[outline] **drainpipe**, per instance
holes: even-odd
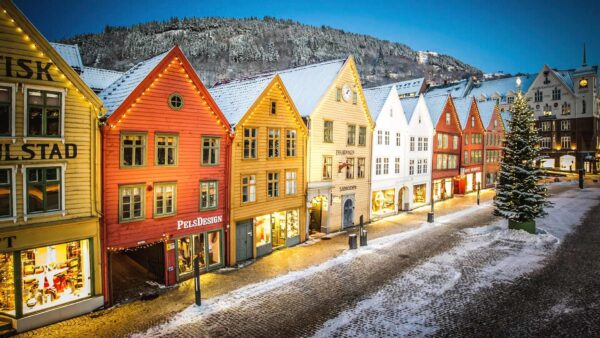
[[[227,228],[225,230],[225,251],[226,255],[225,258],[227,266],[231,266],[230,241],[230,230],[231,232],[230,222],[231,216],[230,218],[231,201],[230,197],[231,193],[231,170],[232,152],[234,137],[232,135],[233,129],[228,135],[228,145],[226,149],[225,174],[226,189],[225,190],[226,194],[225,199],[225,223]]]

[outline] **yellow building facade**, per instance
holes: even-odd
[[[27,330],[88,312],[103,305],[101,269],[99,218],[101,205],[100,196],[100,147],[97,118],[101,112],[102,103],[73,70],[24,16],[10,1],[0,0],[0,285],[0,320],[9,321],[19,331]]]
[[[297,244],[306,240],[305,219],[306,212],[305,195],[305,169],[307,129],[279,76],[273,74],[246,81],[237,81],[213,88],[209,91],[235,130],[235,135],[232,143],[230,177],[229,261],[230,265],[267,254],[277,249]]]

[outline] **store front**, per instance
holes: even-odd
[[[199,257],[200,268],[201,272],[214,270],[224,266],[224,253],[223,230],[219,229],[181,237],[176,239],[177,250],[175,252],[177,256],[176,260],[177,264],[177,280],[180,281],[189,278],[193,275],[194,268],[193,263],[195,257]]]
[[[328,197],[321,195],[315,197],[311,200],[309,213],[310,217],[310,221],[309,226],[311,233],[322,232],[322,227],[326,227],[327,222],[327,218],[329,206]]]
[[[373,217],[380,217],[386,215],[393,214],[396,212],[395,207],[395,196],[396,190],[393,188],[389,189],[377,191],[372,192],[371,201],[371,209]]]
[[[414,185],[413,188],[413,203],[416,204],[422,204],[426,203],[426,198],[427,194],[426,189],[427,184],[420,184],[418,185]]]
[[[300,243],[300,220],[299,209],[291,209],[293,210],[281,211],[256,217],[253,219],[255,244],[257,257],[263,256],[268,254],[274,250],[280,248],[295,245]]]
[[[438,200],[442,200],[453,197],[453,180],[451,179],[440,179],[438,180],[434,180],[434,187],[433,185],[434,191],[434,197],[436,201]]]

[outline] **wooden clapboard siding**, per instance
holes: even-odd
[[[459,160],[461,157],[462,133],[458,115],[451,96],[448,97],[438,121],[432,121],[435,125],[435,132],[433,138],[433,152],[432,167],[433,179],[452,178],[460,174],[460,169]],[[442,154],[457,155],[457,165],[456,169],[451,169],[443,170],[437,169],[437,154]],[[438,148],[437,135],[439,133],[443,133],[448,135],[448,148],[444,149]],[[457,149],[453,149],[453,137],[458,136],[458,145]],[[445,114],[450,112],[450,124],[446,124]]]
[[[232,148],[231,193],[230,265],[236,262],[236,222],[280,211],[299,209],[299,216],[301,241],[305,241],[305,219],[306,215],[305,198],[306,181],[305,177],[306,145],[307,130],[299,114],[286,91],[280,78],[276,76],[257,99],[253,105],[237,126]],[[243,159],[243,131],[244,127],[257,128],[257,159]],[[256,175],[256,202],[241,204],[241,178],[245,175]],[[268,158],[268,128],[275,128],[280,130],[281,139],[280,148],[281,154],[280,158],[274,159]],[[280,197],[272,198],[267,198],[267,172],[279,172]],[[286,157],[285,131],[289,129],[293,129],[297,131],[296,157]],[[285,170],[295,170],[297,174],[297,194],[290,196],[285,196]],[[275,115],[271,115],[271,104],[274,100],[278,109]],[[254,255],[256,255],[256,245],[253,245]]]
[[[332,182],[332,194],[334,200],[329,209],[329,232],[341,229],[342,207],[340,200],[336,202],[335,198],[345,194],[355,194],[356,200],[354,215],[354,223],[358,224],[360,215],[364,215],[366,221],[369,216],[369,207],[372,139],[374,126],[363,95],[359,76],[353,58],[349,57],[337,76],[315,109],[310,115],[310,131],[308,163],[308,182],[322,182],[323,156],[333,156]],[[338,173],[338,162],[345,162],[347,157],[355,157],[355,173],[357,164],[357,157],[365,158],[365,178],[346,179],[345,169]],[[356,144],[358,144],[358,134],[359,126],[367,126],[366,141],[366,146],[347,146],[347,127],[348,123],[357,125]],[[348,102],[336,100],[336,90],[345,84],[350,84],[353,89],[358,92],[358,104],[352,104],[352,99]],[[323,143],[324,120],[333,121],[333,143]],[[336,150],[353,150],[355,155],[336,155]],[[339,190],[340,186],[348,186],[355,185],[357,189],[345,192]]]
[[[189,69],[178,62],[174,62],[167,68],[158,69],[164,72],[159,80],[153,85],[140,88],[146,94],[132,97],[141,100],[133,107],[122,105],[111,116],[103,128],[104,162],[104,185],[105,223],[107,234],[105,245],[111,247],[124,247],[135,246],[139,241],[152,242],[163,239],[165,235],[178,236],[222,227],[226,219],[227,175],[227,165],[230,140],[227,126],[219,124],[215,116],[216,107],[209,103],[209,96],[205,90],[197,92],[195,85],[189,82],[189,78],[196,75],[189,73]],[[145,220],[119,223],[119,185],[142,184],[146,187],[145,196]],[[120,168],[120,137],[123,132],[146,132],[146,147],[145,166],[138,168]],[[175,216],[154,217],[154,184],[162,182],[177,182]],[[176,166],[155,166],[155,135],[161,133],[173,133],[178,135],[178,162]],[[201,166],[201,141],[203,136],[215,136],[220,138],[220,151],[219,164],[215,166]],[[218,209],[209,211],[200,211],[200,184],[202,180],[218,180]],[[198,217],[208,217],[218,215],[223,216],[224,222],[199,228],[177,230],[177,221],[194,219]],[[176,91],[183,97],[184,105],[179,111],[172,110],[168,105],[168,97]],[[176,48],[166,57],[168,62],[178,57],[186,62],[180,50]]]
[[[487,135],[484,137],[486,142],[491,135],[493,135],[500,140],[499,144],[487,143],[485,147],[486,155],[484,159],[485,167],[485,172],[498,172],[500,168],[499,158],[497,162],[488,162],[487,152],[492,151],[499,151],[502,155],[503,146],[503,142],[505,135],[505,127],[499,110],[499,106],[497,104],[494,108],[494,111],[491,117],[490,121],[483,121],[484,123],[488,123],[486,130]],[[486,182],[486,184],[491,184],[494,182]],[[496,123],[496,126],[493,124]]]
[[[469,114],[465,125],[463,127],[461,159],[462,157],[461,166],[463,168],[482,168],[478,171],[482,171],[484,160],[485,160],[483,151],[484,147],[485,130],[478,108],[476,100],[474,98],[471,100]],[[482,162],[478,163],[472,163],[471,154],[472,150],[480,150],[482,154]],[[482,140],[481,144],[472,144],[472,134],[481,134]],[[469,151],[469,159],[468,163],[465,163],[464,151]],[[471,119],[474,118],[475,122],[474,126],[471,125]],[[468,138],[468,144],[465,144],[465,138]]]

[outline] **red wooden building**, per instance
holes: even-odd
[[[460,173],[460,158],[461,154],[462,130],[452,96],[433,96],[426,99],[429,111],[435,128],[434,132],[433,153],[433,168],[432,172],[433,194],[435,201],[452,197],[454,193],[454,181],[457,180]]]
[[[463,99],[454,99],[455,104],[462,128],[462,153],[460,169],[460,179],[455,182],[455,191],[460,194],[464,194],[477,190],[479,183],[483,189],[483,171],[484,141],[485,128],[483,124],[475,98],[465,98]]]
[[[167,52],[137,64],[99,94],[108,111],[102,130],[103,164],[103,234],[105,284],[111,287],[105,294],[110,296],[107,301],[127,296],[127,290],[141,291],[148,279],[168,286],[192,275],[192,259],[198,255],[204,271],[220,267],[226,263],[228,211],[228,182],[231,127],[178,46]]]
[[[505,132],[505,126],[502,119],[499,107],[495,101],[487,101],[483,102],[478,102],[478,106],[482,121],[486,127],[484,154],[484,182],[482,186],[488,188],[493,187],[497,181],[500,167],[500,162],[502,154],[503,144]]]

